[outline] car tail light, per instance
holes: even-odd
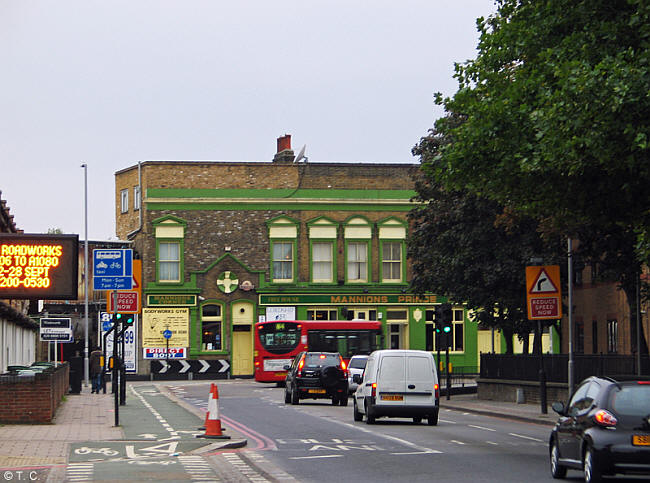
[[[637,381],[638,384],[646,385],[650,385],[650,381]]]
[[[344,374],[345,379],[346,378],[348,377],[348,373],[347,366],[344,360],[341,359],[341,361],[340,366]]]
[[[371,393],[371,397],[375,398],[376,396],[376,391],[377,385],[376,383],[372,383],[371,389],[372,387]]]
[[[439,386],[438,384],[434,384],[434,394],[436,399],[439,399]]]
[[[605,410],[600,410],[594,414],[593,418],[595,422],[599,425],[603,427],[615,427],[617,423],[617,419],[609,412]]]
[[[302,370],[304,366],[304,356],[300,361],[298,365],[298,369],[297,374],[298,377],[302,377]]]

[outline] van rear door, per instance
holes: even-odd
[[[403,354],[386,354],[380,360],[380,364],[377,374],[377,398],[376,403],[383,405],[394,405],[399,406],[404,405],[404,396],[406,389],[406,375],[405,358]]]
[[[433,404],[434,396],[434,385],[436,381],[434,379],[434,368],[432,362],[432,357],[426,354],[407,354],[406,358],[406,394],[404,403],[407,405],[429,405]]]

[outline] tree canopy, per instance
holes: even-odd
[[[436,124],[437,132],[453,137],[454,142],[444,146],[440,155],[445,161],[436,167],[436,175],[446,186],[469,190],[531,214],[568,233],[577,232],[577,227],[612,223],[632,227],[647,238],[650,218],[650,161],[648,157],[650,145],[650,3],[640,0],[546,0],[499,0],[497,14],[478,21],[480,36],[477,59],[455,66],[459,89],[453,97],[436,99],[447,111],[461,114],[466,121],[458,125],[443,117]]]
[[[617,281],[626,292],[632,310],[634,303],[634,289],[642,264],[650,261],[650,95],[650,3],[643,0],[496,0],[497,13],[477,21],[480,36],[475,59],[456,65],[457,92],[451,97],[436,96],[436,103],[443,106],[447,115],[437,120],[431,133],[413,151],[421,156],[426,182],[419,185],[420,200],[431,205],[414,213],[415,221],[426,224],[416,229],[410,254],[426,262],[426,254],[415,246],[428,243],[434,255],[442,238],[427,238],[426,230],[446,230],[436,207],[468,211],[463,216],[471,217],[473,211],[491,210],[485,230],[498,211],[515,214],[509,235],[523,236],[516,229],[528,227],[544,233],[547,241],[558,235],[579,238],[582,260],[600,263],[609,279]],[[458,256],[472,258],[468,250],[462,250],[462,237],[477,235],[470,230],[457,236]],[[415,261],[415,287],[428,268]],[[508,261],[499,244],[492,253]],[[474,249],[485,252],[485,246],[479,243]],[[533,238],[519,240],[534,245]],[[521,254],[515,254],[516,263],[521,263]]]
[[[412,152],[422,158],[423,171],[416,179],[417,200],[422,203],[408,214],[413,226],[408,246],[413,268],[412,289],[417,292],[431,291],[455,301],[463,301],[474,317],[484,328],[491,327],[503,330],[507,346],[506,352],[513,353],[512,334],[518,334],[527,342],[529,333],[537,327],[527,319],[525,284],[525,268],[533,257],[543,257],[546,263],[556,263],[563,254],[559,243],[551,244],[543,239],[538,229],[538,223],[530,217],[510,212],[497,202],[472,194],[465,190],[449,190],[425,174],[440,160],[436,155],[447,140],[434,132],[422,139]]]

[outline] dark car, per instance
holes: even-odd
[[[344,361],[338,352],[301,352],[294,359],[290,366],[285,366],[287,373],[285,380],[285,403],[298,404],[300,399],[331,399],[334,405],[348,406],[348,372]]]
[[[650,379],[640,377],[632,379],[625,378],[591,377],[583,381],[577,388],[566,407],[563,403],[557,402],[551,406],[561,416],[550,436],[549,445],[551,471],[553,478],[564,478],[568,469],[583,470],[585,482],[600,482],[603,475],[626,474],[637,474],[650,475]]]

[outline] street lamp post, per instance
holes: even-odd
[[[84,170],[84,226],[85,232],[84,255],[84,309],[85,321],[84,325],[85,333],[84,356],[84,379],[86,388],[89,384],[89,340],[88,327],[89,323],[88,318],[88,280],[89,276],[88,231],[88,214],[87,191],[87,164],[83,163],[81,166]]]
[[[573,393],[574,381],[574,369],[573,346],[573,272],[572,249],[572,242],[571,238],[568,238],[568,254],[567,258],[568,264],[568,339],[568,350],[569,354],[568,365],[568,396],[567,400],[570,399]]]

